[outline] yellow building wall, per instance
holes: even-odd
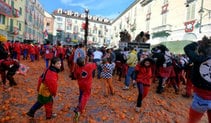
[[[5,17],[5,24],[0,24],[0,31],[1,29],[0,34],[1,34],[7,37],[7,33],[8,19],[9,19],[6,15]],[[6,0],[5,3],[8,3],[6,4],[11,5],[7,2],[10,0]]]

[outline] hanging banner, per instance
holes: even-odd
[[[195,25],[196,20],[192,20],[194,21],[189,21],[184,23],[185,27],[185,32],[193,32],[194,28],[194,23]]]

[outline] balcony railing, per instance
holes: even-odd
[[[160,26],[153,28],[152,27],[153,32],[167,31],[171,31],[172,27],[172,25],[168,24]]]

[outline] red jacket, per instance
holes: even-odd
[[[151,85],[151,81],[152,73],[151,67],[148,67],[142,66],[138,64],[137,64],[135,68],[135,72],[136,70],[138,72],[136,80],[137,83],[141,82],[142,83],[147,85]]]
[[[21,53],[21,44],[19,42],[15,42],[14,45],[14,51],[18,53]]]
[[[81,67],[77,67],[76,71],[74,73],[75,78],[78,80],[79,89],[83,90],[84,91],[89,90],[91,89],[92,81],[92,74],[93,70],[97,69],[96,68],[96,64],[94,63],[87,63],[85,66]]]
[[[29,54],[35,54],[35,46],[33,45],[29,45]]]
[[[52,96],[56,96],[58,85],[57,83],[58,79],[58,73],[52,69],[50,67],[49,69],[48,67],[47,72],[45,76],[45,78],[43,82],[45,83],[49,90]],[[42,78],[39,78],[38,83],[37,91],[38,89],[38,92],[42,81]]]
[[[57,52],[56,56],[62,58],[64,58],[65,52],[63,47],[62,46],[58,46],[57,48]]]

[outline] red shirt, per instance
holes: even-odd
[[[14,51],[18,53],[21,53],[21,44],[19,42],[15,42],[14,45]]]
[[[75,78],[78,80],[78,84],[80,89],[84,91],[86,90],[90,90],[91,89],[92,81],[92,74],[93,70],[97,69],[96,68],[96,64],[94,63],[87,63],[85,66],[81,67],[77,67],[76,71],[74,73]]]
[[[152,74],[151,67],[148,67],[142,66],[138,64],[137,64],[135,68],[135,71],[139,71],[138,72],[136,80],[137,83],[141,82],[142,83],[147,85],[151,85],[151,80]]]

